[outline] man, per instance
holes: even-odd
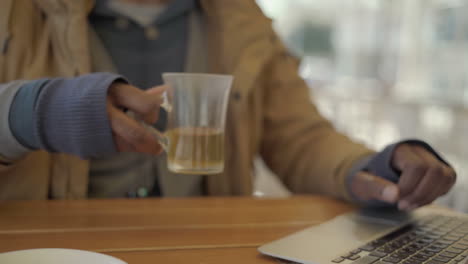
[[[73,1],[61,0],[8,0],[1,3],[0,43],[3,52],[0,58],[0,121],[0,152],[2,164],[0,168],[0,198],[5,199],[26,199],[180,195],[252,195],[252,162],[258,153],[290,190],[296,193],[318,193],[373,205],[392,204],[403,210],[409,210],[429,203],[449,190],[455,182],[455,172],[430,146],[421,141],[411,140],[392,145],[379,153],[375,153],[337,133],[310,102],[307,85],[298,77],[296,60],[289,55],[272,30],[270,21],[264,17],[253,0],[178,0],[168,1],[146,0]],[[164,155],[156,156],[161,150],[156,140],[135,121],[123,113],[128,108],[152,125],[158,118],[158,108],[163,88],[160,73],[170,71],[207,72],[233,74],[235,79],[229,104],[226,132],[226,164],[224,174],[208,176],[179,176],[171,174],[165,167]],[[157,126],[163,127],[165,113],[161,111]],[[92,72],[113,72],[121,75],[106,73],[88,74]]]

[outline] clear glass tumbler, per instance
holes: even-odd
[[[168,113],[167,128],[164,133],[158,132],[156,133],[167,154],[168,167],[172,172],[186,174],[216,174],[222,172],[224,168],[224,135],[228,98],[233,79],[230,75],[183,73],[163,73],[163,79],[168,88],[165,94],[163,106]]]

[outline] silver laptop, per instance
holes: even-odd
[[[423,263],[428,264],[461,264],[468,254],[468,216],[446,210],[433,207],[425,207],[417,210],[410,214],[399,212],[395,210],[361,211],[342,215],[320,225],[309,228],[259,247],[261,253],[280,259],[285,263],[328,264],[390,264],[394,263],[411,264]]]

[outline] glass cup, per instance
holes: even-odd
[[[184,73],[163,73],[163,81],[168,85],[168,89],[164,95],[164,102],[161,106],[168,112],[167,121],[167,127],[164,133],[152,128],[160,143],[167,153],[168,170],[177,173],[203,175],[221,173],[224,168],[224,135],[228,97],[232,83],[233,77],[229,75]]]

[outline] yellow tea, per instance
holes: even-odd
[[[224,134],[221,130],[207,127],[179,127],[167,131],[166,134],[169,140],[168,152],[168,166],[170,170],[177,173],[192,174],[214,174],[222,172],[224,168]]]

